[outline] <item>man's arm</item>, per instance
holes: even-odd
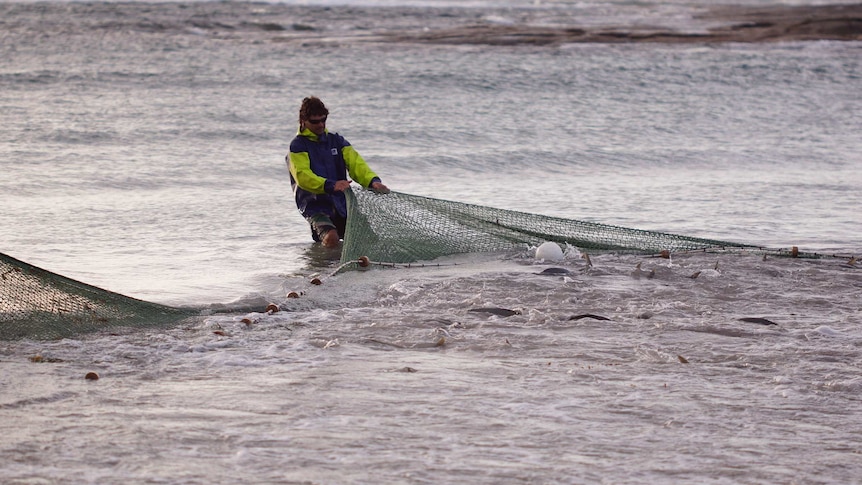
[[[310,160],[307,152],[290,152],[288,163],[290,172],[299,187],[309,192],[316,194],[332,193],[335,189],[335,182],[331,181],[319,176],[312,171],[310,167]]]
[[[364,187],[369,187],[373,188],[374,181],[382,186],[380,179],[370,168],[358,152],[350,145],[347,145],[342,148],[342,155],[351,178]]]

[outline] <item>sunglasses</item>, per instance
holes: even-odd
[[[309,124],[314,124],[314,125],[326,123],[327,117],[322,117],[324,118],[314,119],[310,119],[310,118],[306,120]]]

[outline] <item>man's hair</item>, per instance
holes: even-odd
[[[307,120],[313,116],[326,116],[330,113],[323,102],[318,97],[311,96],[303,99],[299,112],[299,118],[300,124],[303,120]]]

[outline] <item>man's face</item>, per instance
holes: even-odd
[[[306,127],[318,136],[323,135],[326,127],[327,115],[310,115],[305,121]]]

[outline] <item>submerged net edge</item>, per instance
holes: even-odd
[[[112,328],[128,327],[132,328],[168,325],[197,314],[198,310],[161,305],[129,297],[77,281],[32,265],[0,252],[0,340],[13,340],[27,338],[43,340],[62,338]]]

